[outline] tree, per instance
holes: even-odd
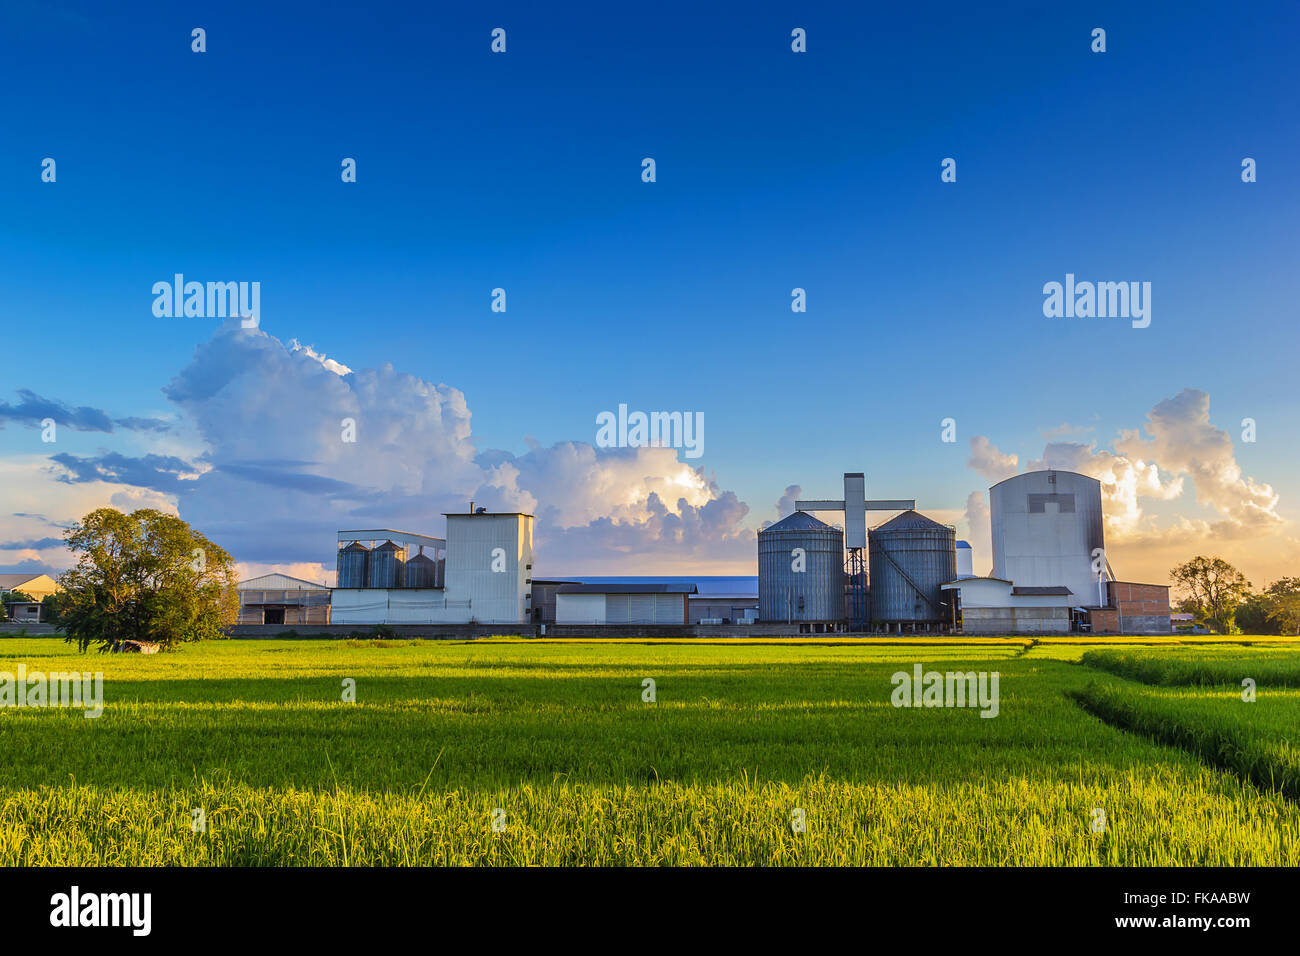
[[[78,558],[77,566],[60,576],[62,591],[59,609],[66,642],[75,642],[83,652],[93,643],[103,650],[119,650],[124,640],[154,642],[169,650],[180,643],[223,637],[225,627],[237,622],[238,596],[234,562],[230,555],[178,518],[150,509],[140,509],[128,515],[109,507],[93,511],[65,533],[65,542]]]
[[[1244,634],[1261,635],[1269,635],[1278,633],[1278,623],[1270,618],[1274,606],[1267,594],[1251,593],[1236,609],[1235,622]]]
[[[48,594],[41,600],[42,610],[41,614],[43,622],[51,624],[58,624],[61,618],[60,613],[62,605],[61,606],[60,593],[54,593]]]
[[[1197,618],[1219,633],[1233,633],[1236,608],[1250,596],[1250,583],[1240,571],[1221,558],[1198,556],[1170,570],[1170,575],[1174,585],[1187,591],[1189,601],[1195,603]]]
[[[1271,584],[1264,592],[1269,606],[1268,617],[1276,626],[1280,634],[1293,635],[1300,633],[1300,578],[1286,577]]]

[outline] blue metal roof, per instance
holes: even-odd
[[[695,586],[699,596],[724,598],[758,597],[758,579],[756,575],[740,576],[603,576],[571,575],[558,578],[559,582],[605,585],[653,584],[682,584]],[[558,579],[548,578],[552,582]]]

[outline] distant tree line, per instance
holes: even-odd
[[[1300,635],[1300,577],[1282,577],[1257,592],[1243,573],[1222,558],[1198,556],[1171,569],[1170,575],[1175,589],[1183,595],[1174,608],[1178,612],[1194,614],[1195,623],[1219,634]]]

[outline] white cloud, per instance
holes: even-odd
[[[1017,474],[1018,457],[1014,454],[1003,454],[987,437],[977,435],[970,439],[971,455],[967,463],[969,467],[977,471],[991,482],[995,483]]]

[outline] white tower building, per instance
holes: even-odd
[[[475,623],[525,623],[531,618],[532,541],[533,515],[519,513],[483,513],[446,513],[447,527],[446,599],[448,607],[469,601],[468,615]]]
[[[1078,607],[1106,606],[1105,590],[1095,566],[1105,569],[1103,518],[1100,482],[1093,478],[1069,471],[1048,470],[1023,473],[990,487],[993,577],[1014,582],[1016,588],[1066,586]],[[1100,561],[1093,553],[1101,548]]]

